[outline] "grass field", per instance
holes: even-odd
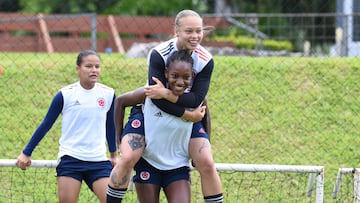
[[[345,167],[359,167],[360,155],[359,145],[360,125],[360,60],[356,58],[320,58],[274,57],[270,58],[230,57],[215,57],[215,67],[208,97],[212,120],[212,143],[215,161],[219,163],[318,165],[325,166],[325,198],[330,200],[338,168]],[[53,96],[62,87],[77,80],[75,69],[76,54],[43,54],[23,53],[19,54],[1,53],[0,65],[5,69],[0,78],[0,116],[0,154],[2,159],[15,159],[31,136],[33,132],[44,116]],[[101,82],[115,88],[117,95],[145,84],[147,75],[146,59],[127,59],[118,54],[104,55],[102,57],[102,71]],[[58,138],[60,133],[60,122],[57,122],[33,153],[32,159],[56,159]]]

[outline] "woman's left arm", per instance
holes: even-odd
[[[106,137],[108,145],[109,151],[111,153],[115,153],[116,155],[116,134],[115,130],[114,113],[114,106],[116,95],[114,94],[112,101],[111,106],[108,112],[107,111],[106,128]]]
[[[201,72],[196,75],[194,79],[194,82],[191,89],[189,93],[187,94],[180,95],[176,103],[180,106],[183,106],[187,108],[195,108],[199,106],[204,100],[208,92],[210,84],[212,74],[214,65],[214,63],[213,59],[211,59]]]

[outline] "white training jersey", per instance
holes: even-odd
[[[161,110],[152,103],[151,99],[146,98],[144,112],[145,131],[146,137],[145,135],[146,146],[142,156],[146,161],[159,170],[169,170],[185,166],[189,166],[189,143],[193,125],[193,123],[185,121],[178,117],[168,114]]]
[[[72,84],[65,87],[60,90],[63,96],[64,103],[62,113],[62,133],[59,142],[59,152],[58,156],[59,158],[66,154],[81,160],[92,161],[101,161],[108,160],[107,156],[106,139],[106,123],[107,113],[111,107],[114,95],[114,89],[102,84],[98,83],[90,90],[84,89],[78,81],[77,83]]]

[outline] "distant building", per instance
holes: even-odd
[[[336,56],[360,56],[360,0],[337,0],[337,10],[336,29],[335,34],[336,32],[336,44],[331,49],[331,55]]]

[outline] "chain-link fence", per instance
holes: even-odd
[[[224,47],[217,47],[215,53],[215,67],[208,96],[209,105],[212,121],[212,135],[211,140],[215,162],[220,163],[315,165],[325,166],[325,197],[330,199],[338,168],[358,167],[360,154],[358,149],[360,126],[360,60],[356,57],[334,57],[341,56],[354,55],[359,38],[354,30],[358,27],[358,14],[349,15],[331,14],[262,14],[251,15],[240,14],[224,17],[231,26],[221,31],[229,33],[233,30],[246,35],[258,45],[252,50],[230,47],[231,56],[220,54]],[[76,53],[56,52],[56,48],[54,53],[21,51],[0,53],[2,72],[0,76],[0,143],[1,158],[15,160],[45,115],[52,98],[60,88],[77,80],[75,69]],[[104,48],[98,49],[102,58],[102,73],[101,82],[115,88],[117,95],[121,94],[145,84],[147,73],[146,58],[127,58],[125,54],[105,52]],[[32,159],[56,159],[58,141],[60,134],[60,124],[58,120],[36,149]],[[261,42],[266,39],[290,41],[294,47],[293,51],[286,51],[275,57],[267,57],[277,53],[265,49]],[[78,37],[87,42],[87,47],[80,47],[78,51],[92,48],[91,40],[93,35],[89,33]],[[91,27],[91,21],[84,21],[80,27]],[[23,32],[10,31],[11,35],[23,35]],[[0,35],[3,44],[5,30]],[[110,36],[96,36],[103,40]],[[14,46],[24,41],[13,42]],[[68,33],[57,33],[65,37]],[[160,25],[150,25],[156,28]],[[348,26],[352,26],[353,33]],[[66,46],[75,46],[70,43]]]

